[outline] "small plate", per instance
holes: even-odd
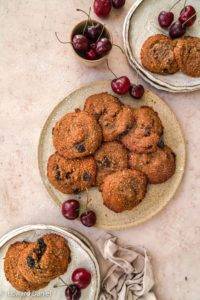
[[[100,273],[99,266],[94,254],[94,251],[90,243],[80,234],[72,230],[50,225],[28,225],[14,230],[6,234],[0,238],[0,283],[1,281],[0,290],[0,300],[23,299],[48,299],[59,300],[64,298],[65,287],[56,288],[52,287],[56,284],[62,285],[62,283],[59,278],[51,281],[48,286],[35,292],[29,293],[25,293],[19,292],[12,287],[5,277],[3,267],[5,254],[10,244],[19,241],[27,240],[30,241],[35,241],[41,236],[48,233],[55,233],[64,237],[68,242],[71,252],[71,256],[72,260],[67,271],[61,278],[67,283],[71,283],[71,275],[74,270],[79,267],[85,267],[92,273],[92,280],[90,286],[82,291],[82,299],[86,299],[97,300],[100,289]]]
[[[172,75],[162,75],[151,73],[142,66],[140,58],[140,54],[141,48],[145,40],[150,36],[159,33],[168,34],[168,32],[161,29],[160,30],[157,21],[158,14],[163,10],[169,10],[175,2],[174,0],[165,0],[161,1],[155,0],[137,0],[130,10],[125,20],[123,34],[125,50],[129,63],[141,76],[145,80],[156,88],[172,92],[186,92],[198,90],[200,89],[200,78],[196,78],[190,77],[180,72]],[[194,25],[187,30],[187,35],[200,37],[199,14]],[[177,19],[183,5],[182,0],[174,9],[175,19]],[[194,6],[197,12],[200,11],[200,0],[191,0],[190,4]]]
[[[164,137],[166,144],[170,146],[173,149],[177,156],[177,160],[176,171],[173,177],[163,184],[153,185],[149,185],[148,191],[145,198],[137,207],[130,211],[128,211],[118,214],[110,210],[103,205],[102,196],[96,187],[89,190],[89,194],[92,200],[89,204],[89,208],[93,209],[97,215],[97,227],[104,228],[110,230],[118,230],[123,229],[143,223],[161,210],[170,200],[174,195],[181,181],[184,172],[186,152],[185,151],[185,143],[180,126],[174,114],[164,101],[150,91],[146,91],[144,97],[140,101],[134,100],[129,95],[123,96],[120,100],[124,103],[134,107],[138,107],[142,105],[146,105],[150,106],[158,112],[164,126]],[[59,205],[65,200],[72,197],[72,196],[68,195],[63,194],[55,189],[48,180],[47,175],[47,162],[49,157],[55,150],[52,143],[52,129],[57,121],[64,115],[69,112],[73,112],[76,107],[82,109],[86,98],[91,95],[103,92],[113,93],[110,86],[110,81],[99,81],[81,87],[72,92],[56,106],[48,118],[42,130],[39,143],[38,152],[38,161],[40,173],[44,184],[52,199]],[[74,197],[81,197],[81,204],[84,208],[87,197],[87,193],[81,193],[80,196],[72,195]]]

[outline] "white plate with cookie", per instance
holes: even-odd
[[[62,193],[53,186],[48,179],[47,174],[47,165],[49,157],[55,152],[52,139],[52,131],[57,121],[61,119],[66,113],[72,112],[76,109],[83,109],[86,98],[92,95],[106,92],[113,95],[113,93],[110,85],[110,81],[98,81],[81,87],[70,93],[57,105],[49,116],[42,130],[39,143],[38,154],[38,160],[40,173],[44,184],[54,202],[60,206],[67,199],[73,198],[80,200],[81,210],[85,208],[88,197],[88,193],[91,200],[88,205],[88,208],[96,212],[97,218],[96,226],[110,230],[119,230],[140,224],[152,217],[165,207],[170,200],[174,195],[181,181],[184,172],[186,155],[185,144],[184,138],[179,124],[174,114],[166,103],[150,91],[146,91],[142,99],[138,101],[133,99],[128,95],[119,98],[121,102],[135,108],[142,106],[149,106],[157,112],[162,122],[164,129],[164,142],[176,153],[176,163],[175,174],[168,180],[161,184],[150,184],[144,199],[135,207],[132,210],[119,213],[114,212],[104,205],[101,192],[95,187],[90,188],[87,192],[83,192],[77,195],[67,195]]]
[[[168,31],[160,28],[157,20],[160,12],[164,10],[169,10],[175,2],[174,0],[167,1],[149,0],[136,0],[125,19],[123,33],[125,52],[130,65],[136,70],[143,79],[158,89],[165,90],[171,92],[186,92],[198,90],[200,89],[200,77],[193,77],[186,75],[179,71],[174,74],[165,75],[153,73],[144,68],[141,62],[141,48],[145,41],[151,36],[158,34],[168,35]],[[193,26],[188,27],[186,35],[189,36],[200,37],[200,17],[198,13],[200,10],[200,2],[197,0],[191,0],[189,4],[193,5],[197,12],[197,19]],[[173,10],[175,17],[176,21],[183,6],[184,1],[180,1]]]
[[[73,231],[73,230],[50,225],[28,225],[9,232],[0,238],[0,281],[1,279],[0,296],[1,300],[9,300],[14,298],[19,299],[50,299],[64,299],[66,286],[63,283],[72,284],[71,276],[74,270],[78,268],[86,268],[91,274],[91,284],[86,288],[81,290],[81,299],[98,299],[100,288],[100,275],[99,266],[92,247],[83,236]],[[71,260],[66,273],[54,279],[47,285],[43,288],[30,292],[23,292],[15,289],[6,279],[4,271],[4,262],[7,251],[11,245],[17,242],[34,242],[46,234],[55,234],[62,237],[66,240],[70,250],[70,256]]]

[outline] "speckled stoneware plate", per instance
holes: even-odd
[[[82,295],[81,299],[86,299],[97,300],[98,298],[100,287],[100,275],[99,266],[94,254],[92,247],[85,237],[71,229],[69,229],[48,225],[28,225],[17,229],[16,229],[6,234],[0,238],[0,283],[1,281],[0,290],[0,300],[23,299],[36,299],[40,300],[44,299],[53,300],[58,300],[65,299],[64,293],[65,287],[54,288],[54,284],[62,285],[62,281],[58,278],[50,282],[48,286],[35,292],[29,293],[25,293],[19,292],[12,287],[6,279],[4,274],[3,267],[5,254],[8,248],[13,242],[26,240],[29,241],[34,241],[44,234],[51,233],[55,233],[64,237],[68,242],[71,252],[71,259],[72,259],[67,272],[60,277],[66,282],[71,283],[71,275],[74,270],[79,267],[85,267],[92,273],[92,280],[90,286],[82,291]]]
[[[136,0],[129,12],[125,20],[123,34],[125,50],[129,63],[140,75],[145,80],[155,87],[164,90],[172,92],[185,92],[194,91],[200,89],[200,78],[192,78],[180,72],[172,75],[161,75],[152,73],[145,69],[141,64],[140,53],[142,45],[149,36],[159,33],[169,34],[168,32],[160,28],[157,22],[157,18],[160,12],[164,10],[169,10],[175,2],[175,0]],[[200,37],[200,16],[199,14],[194,25],[187,30],[187,35]],[[184,1],[181,1],[173,10],[176,20],[180,12],[183,7]],[[191,0],[189,4],[193,5],[198,13],[200,10],[200,0]]]
[[[149,105],[158,112],[165,128],[165,142],[173,149],[177,156],[177,167],[174,176],[165,183],[157,185],[150,185],[145,198],[137,207],[130,211],[128,211],[118,214],[113,212],[103,205],[102,196],[96,187],[89,190],[89,194],[92,200],[89,205],[89,208],[93,209],[97,214],[97,226],[103,228],[111,230],[118,230],[137,225],[149,219],[161,210],[169,201],[174,195],[181,181],[184,172],[185,162],[185,142],[178,122],[174,114],[164,101],[150,91],[147,90],[142,100],[138,101],[131,98],[127,95],[119,98],[121,101],[134,107],[137,107],[143,105]],[[48,118],[42,130],[39,143],[38,156],[39,168],[43,182],[52,199],[59,205],[65,200],[73,196],[63,194],[56,190],[49,182],[46,173],[47,162],[49,157],[55,150],[52,143],[52,129],[57,121],[65,114],[72,111],[76,108],[83,108],[85,100],[90,95],[102,92],[107,92],[113,94],[110,85],[110,81],[98,81],[82,87],[69,94],[69,95],[56,106]],[[86,193],[82,193],[78,196],[74,196],[73,197],[81,198],[81,205],[85,206],[87,196]]]

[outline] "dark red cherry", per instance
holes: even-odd
[[[86,52],[86,57],[85,55],[86,59],[91,60],[96,60],[97,58],[97,54],[95,50],[91,49],[90,50]]]
[[[97,40],[96,47],[96,52],[98,56],[103,56],[105,55],[111,50],[112,46],[112,45],[109,39],[107,38],[101,38],[98,42]]]
[[[144,87],[142,85],[138,85],[132,84],[134,85],[131,85],[129,92],[132,97],[136,99],[139,99],[143,97],[144,93]]]
[[[90,284],[91,280],[91,273],[87,270],[83,268],[80,268],[76,269],[73,273],[71,278],[72,280],[80,289],[84,289]]]
[[[99,37],[102,31],[103,26],[99,23],[95,24],[97,25],[92,25],[87,27],[86,30],[85,35],[86,33],[87,38],[91,41],[96,41]]]
[[[172,39],[175,39],[181,37],[185,34],[186,30],[186,26],[185,26],[179,21],[174,22],[170,27],[169,30],[169,34]]]
[[[89,45],[89,41],[88,41],[87,37],[81,34],[77,34],[76,36],[75,34],[72,40],[72,43],[75,50],[78,51],[85,51],[87,50]]]
[[[160,26],[160,27],[164,28],[168,28],[172,23],[174,19],[174,14],[170,11],[163,11],[159,14],[158,18],[158,22]]]
[[[111,86],[113,91],[118,94],[123,95],[127,93],[129,91],[131,83],[130,82],[129,78],[127,76],[124,76],[117,78],[113,80],[112,79]]]
[[[94,212],[90,210],[87,211],[81,214],[80,219],[83,225],[87,227],[91,227],[95,225],[96,223],[96,216],[95,212]]]
[[[125,1],[127,0],[112,0],[112,4],[114,8],[118,9],[124,6],[125,5]]]
[[[74,220],[74,219],[78,218],[79,214],[80,205],[78,201],[74,199],[70,199],[68,200],[64,202],[63,201],[62,208],[62,213],[64,217],[70,220]]]
[[[108,16],[110,12],[112,7],[111,2],[111,0],[94,0],[94,6],[93,4],[95,14],[99,17],[106,17]]]
[[[196,19],[196,11],[194,7],[190,5],[186,6],[182,9],[182,10],[180,14],[179,20],[183,25],[183,22],[185,26],[189,26],[188,27],[193,25]]]
[[[76,284],[72,284],[68,286],[65,291],[65,295],[67,300],[79,300],[81,297],[81,290]]]

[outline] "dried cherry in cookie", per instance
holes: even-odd
[[[128,152],[122,144],[116,141],[112,141],[114,142],[107,142],[103,144],[102,145],[97,151],[95,154],[95,158],[97,165],[97,184],[100,188],[106,176],[114,172],[128,168]]]
[[[156,151],[157,147],[157,144],[163,132],[163,127],[160,119],[157,113],[150,107],[146,106],[142,106],[134,111],[135,119],[135,124],[131,130],[124,136],[123,136],[121,140],[124,145],[131,151],[138,153],[148,153]]]
[[[113,211],[117,213],[122,212],[126,210],[131,210],[140,203],[145,196],[147,188],[147,179],[146,175],[139,171],[135,170],[130,170],[126,170],[118,171],[107,176],[104,181],[102,185],[102,191],[103,201],[104,205]]]
[[[171,39],[164,35],[160,34],[156,34],[148,38],[144,43],[141,50],[141,60],[142,64],[145,68],[151,72],[159,74],[171,74],[176,73],[179,69],[178,65],[176,61],[174,53],[174,49],[176,45],[176,41],[172,41]]]
[[[63,193],[67,194],[78,193],[87,189],[95,185],[96,175],[96,165],[95,161],[93,157],[88,157],[80,159],[74,159],[68,160],[64,158],[57,153],[51,155],[48,161],[47,170],[47,174],[48,178],[51,183],[55,188]],[[58,176],[59,173],[59,178]]]
[[[78,111],[66,114],[63,118],[57,122],[54,128],[53,133],[53,142],[55,147],[59,154],[68,159],[84,157],[94,153],[99,146],[101,142],[102,138],[102,132],[100,127],[95,118],[91,115],[84,111]]]
[[[139,154],[135,153],[131,153],[129,161],[131,168],[138,170],[146,174],[148,178],[150,183],[155,184],[162,183],[166,181],[174,174],[176,166],[175,159],[175,155],[171,149],[167,146],[162,147],[164,148],[157,148],[157,151],[150,153]]]

